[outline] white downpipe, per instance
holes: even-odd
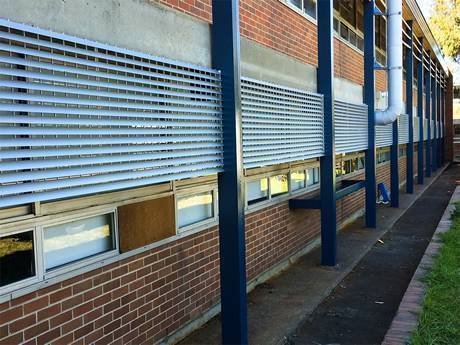
[[[394,122],[403,111],[402,89],[403,79],[403,73],[402,62],[403,58],[402,45],[402,0],[388,0],[387,4],[388,4],[387,10],[388,14],[387,25],[387,45],[388,89],[388,105],[387,109],[375,112],[375,125],[385,125]]]

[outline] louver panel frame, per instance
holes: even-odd
[[[355,104],[346,102],[339,100],[335,100],[335,137],[336,153],[340,154],[343,153],[357,152],[365,150],[368,148],[368,120],[367,105],[363,104]]]
[[[428,138],[428,119],[424,118],[424,140],[427,140]]]
[[[86,40],[0,19],[0,207],[79,196],[147,185],[222,172],[222,134],[221,79],[219,71]]]
[[[242,124],[243,164],[245,169],[298,161],[319,157],[324,154],[324,145],[323,134],[324,130],[323,111],[323,99],[321,95],[262,81],[244,77],[241,84],[242,106]]]
[[[407,114],[401,114],[398,118],[398,144],[407,144],[409,141],[409,115]]]
[[[420,126],[419,117],[415,116],[413,118],[413,134],[414,142],[419,142],[420,140],[420,135],[419,130],[420,132]]]
[[[375,134],[376,140],[375,138],[376,147],[380,148],[383,147],[391,146],[392,144],[392,123],[385,125],[381,125],[375,126]]]

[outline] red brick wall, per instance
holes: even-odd
[[[277,0],[241,0],[240,5],[240,30],[241,36],[295,58],[305,63],[317,66],[317,32],[316,25]],[[363,65],[363,55],[340,40],[334,39],[335,75],[362,85],[364,76]],[[158,2],[208,22],[212,22],[211,13],[211,0],[149,0]],[[376,71],[376,86],[379,91],[386,91],[386,74],[382,71]]]

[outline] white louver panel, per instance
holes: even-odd
[[[219,172],[222,168],[222,124],[220,86],[220,75],[218,71],[155,57],[6,21],[0,20],[0,207],[69,197],[146,185]]]
[[[419,142],[420,140],[420,126],[419,117],[415,116],[413,118],[413,134],[414,142]]]
[[[409,117],[407,114],[403,114],[398,117],[398,144],[407,144],[409,141]]]
[[[392,123],[389,124],[381,126],[375,126],[375,141],[376,147],[384,147],[391,146],[392,144]]]
[[[367,149],[368,145],[368,120],[367,105],[361,104],[354,104],[341,101],[335,99],[335,137],[336,153],[346,153],[363,151]]]
[[[423,121],[424,119],[424,128],[423,126],[424,134],[424,140],[427,140],[428,138],[428,119],[424,118]]]
[[[243,77],[241,86],[242,98],[242,111],[243,161],[245,169],[250,168],[303,160],[322,156],[324,152],[323,135],[323,103],[321,95]]]

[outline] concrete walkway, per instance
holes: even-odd
[[[460,187],[456,187],[455,191],[438,225],[430,243],[427,248],[409,285],[399,306],[398,310],[384,339],[381,345],[404,345],[409,343],[413,332],[417,328],[419,321],[419,315],[423,308],[422,304],[428,286],[423,281],[423,280],[435,262],[435,258],[442,246],[440,235],[446,232],[450,229],[452,224],[451,215],[455,210],[455,203],[460,202]]]
[[[288,335],[292,334],[296,329],[315,309],[356,265],[370,249],[380,237],[384,235],[417,199],[433,182],[440,175],[444,169],[439,169],[433,177],[425,179],[424,186],[415,185],[415,193],[411,195],[401,192],[400,197],[400,208],[379,207],[377,217],[378,229],[370,229],[364,228],[363,219],[359,219],[338,234],[338,266],[334,268],[326,268],[319,265],[320,248],[313,250],[277,276],[255,288],[248,296],[248,308],[249,340],[250,344],[276,345],[285,343]],[[179,344],[184,345],[220,344],[220,317],[216,317],[181,341]]]

